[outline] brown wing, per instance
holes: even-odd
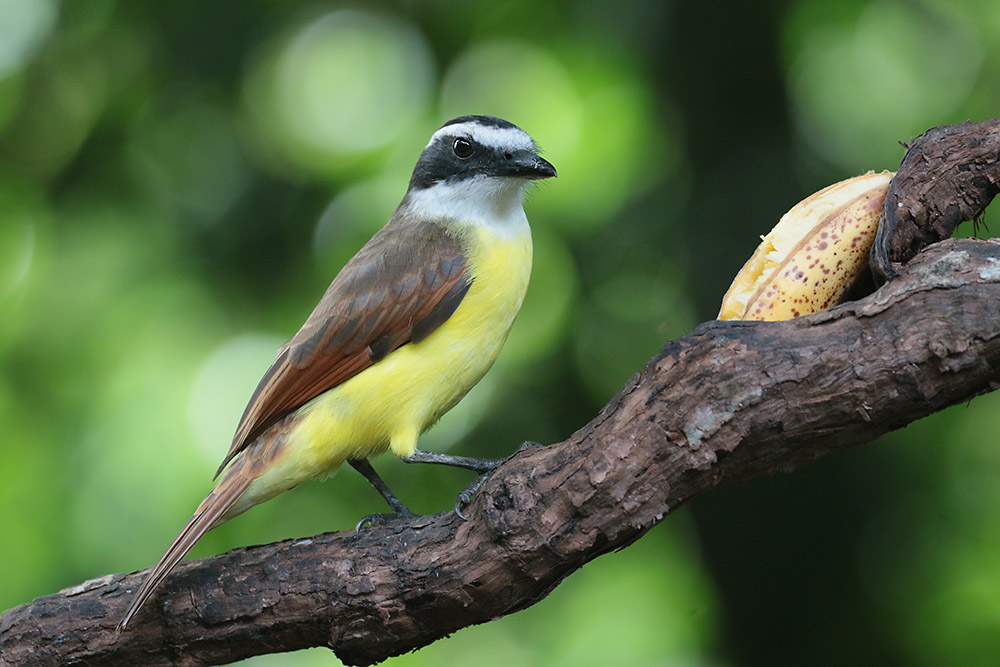
[[[354,376],[407,342],[422,340],[452,315],[470,287],[465,255],[460,242],[437,223],[400,221],[394,216],[341,270],[298,333],[280,349],[276,359],[260,381],[243,414],[230,449],[218,472],[270,425],[318,395]]]

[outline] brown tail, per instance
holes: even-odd
[[[120,633],[167,576],[203,535],[216,525],[223,516],[234,504],[257,476],[250,466],[233,465],[225,474],[213,490],[201,503],[192,517],[176,537],[158,562],[152,569],[136,594],[129,607],[116,629],[116,633]]]

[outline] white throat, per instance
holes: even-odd
[[[486,227],[499,231],[513,233],[523,230],[528,224],[523,208],[523,199],[530,181],[515,178],[476,176],[452,183],[440,182],[429,187],[409,192],[403,202],[409,213],[418,218],[430,220],[446,220],[464,224]]]

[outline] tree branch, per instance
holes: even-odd
[[[901,266],[911,259],[924,247],[950,237],[962,222],[977,219],[1000,190],[1000,118],[983,122],[971,122],[931,128],[910,143],[896,175],[890,184],[875,240],[871,250],[871,268],[879,284],[897,275]]]
[[[469,509],[466,523],[451,512],[352,533],[343,532],[246,548],[180,566],[120,638],[113,629],[143,574],[112,574],[10,610],[0,616],[0,665],[217,665],[258,654],[329,645],[346,664],[369,664],[428,644],[461,628],[488,621],[532,605],[583,564],[604,553],[628,545],[686,501],[717,486],[790,470],[830,452],[860,445],[933,412],[995,389],[1000,381],[1000,243],[966,240],[939,243],[910,260],[899,277],[868,297],[825,312],[785,322],[709,322],[669,344],[587,425],[561,443],[518,452],[493,475]]]

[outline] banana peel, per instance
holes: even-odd
[[[733,281],[723,300],[718,319],[769,320],[784,320],[820,311],[840,303],[862,272],[868,269],[870,248],[875,238],[888,187],[895,172],[883,171],[879,173],[871,172],[828,186],[800,202],[785,214],[758,247]]]

